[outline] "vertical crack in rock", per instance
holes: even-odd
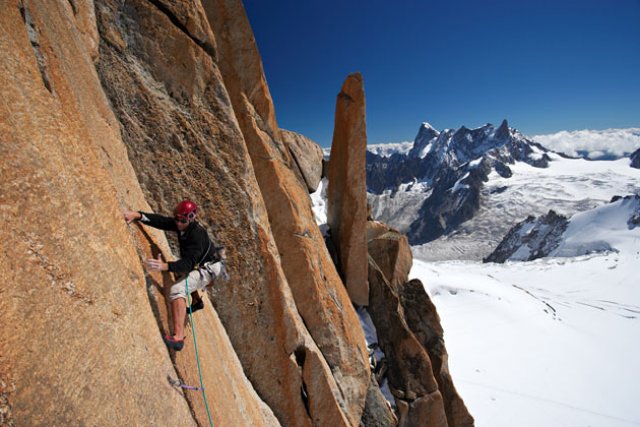
[[[217,61],[217,58],[215,49],[211,44],[201,40],[192,35],[186,26],[159,0],[149,0],[149,2],[165,15],[166,15],[171,22],[182,32],[201,48],[215,61]]]
[[[42,53],[38,39],[38,33],[32,20],[28,9],[24,3],[20,3],[19,8],[22,18],[25,24],[30,42],[37,60],[38,66],[44,85],[49,92],[53,94],[53,91],[50,79],[48,75],[47,64],[44,56]]]
[[[163,336],[168,333],[163,324],[162,317],[156,293],[162,294],[165,287],[170,285],[170,279],[167,272],[162,275],[164,283],[159,283],[150,275],[146,272],[144,277],[148,300],[155,319],[158,326],[159,331]],[[162,253],[160,248],[146,230],[138,224],[137,227],[146,240],[146,244],[150,247],[152,258],[156,259],[158,255]],[[194,421],[197,423],[198,418],[196,412],[197,410],[193,401],[193,396],[183,393],[182,395],[188,407]],[[175,353],[171,352],[167,349],[172,364],[176,372],[179,372],[180,368],[177,363]],[[144,263],[145,257],[137,241],[135,245],[136,252],[140,260],[141,264]],[[170,384],[173,380],[169,374],[166,378]],[[132,277],[132,280],[134,281],[138,278]],[[0,423],[0,427],[4,427],[4,425]]]
[[[75,17],[76,16],[78,15],[78,7],[76,3],[76,0],[68,0],[69,3],[73,11]]]
[[[301,375],[301,398],[303,402],[308,416],[312,418],[310,409],[309,398],[305,381],[304,380],[304,375],[302,374],[304,370],[304,365],[306,358],[306,349],[302,346],[298,346],[294,352],[295,360],[300,369]]]

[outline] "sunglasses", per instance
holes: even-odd
[[[189,220],[183,217],[174,217],[175,222],[182,223],[180,224],[185,224],[189,222]]]

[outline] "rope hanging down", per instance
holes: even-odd
[[[188,276],[185,280],[185,284],[187,297],[187,303],[189,307],[189,316],[190,320],[196,355],[197,366],[199,375],[200,387],[198,388],[202,391],[209,422],[210,427],[214,427],[213,426],[211,415],[207,399],[206,392],[204,388],[201,369],[200,363],[197,343],[195,330],[192,312],[191,305],[191,300],[188,285]],[[187,386],[186,388],[191,386]]]

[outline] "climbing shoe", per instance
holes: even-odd
[[[188,306],[186,309],[186,312],[188,316],[191,308],[191,312],[193,313],[204,308],[204,304],[203,300],[198,300],[200,301],[193,302],[190,307],[190,310]]]
[[[184,346],[184,339],[179,341],[174,339],[171,335],[167,335],[163,337],[165,344],[171,349],[178,351],[182,350]]]

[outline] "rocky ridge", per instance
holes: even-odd
[[[547,256],[560,245],[561,238],[567,227],[569,222],[567,218],[551,210],[548,214],[537,218],[530,216],[523,221],[513,226],[495,250],[487,257],[482,261],[491,262],[504,263],[506,260],[529,261]]]
[[[364,406],[369,380],[369,372],[362,330],[349,326],[357,323],[357,317],[343,284],[323,243],[323,237],[315,223],[307,188],[295,173],[298,165],[282,138],[275,119],[275,110],[266,84],[259,54],[242,3],[235,1],[204,1],[205,7],[217,38],[222,73],[249,152],[255,175],[265,203],[275,242],[284,261],[281,265],[298,310],[315,343],[300,343],[296,345],[297,362],[303,372],[303,385],[307,390],[311,418],[315,424],[358,423]],[[278,405],[283,400],[278,395]]]
[[[484,261],[502,263],[506,261],[528,261],[544,257],[573,257],[596,253],[617,252],[615,241],[619,237],[640,225],[640,195],[635,194],[623,197],[615,196],[608,204],[593,209],[578,213],[569,218],[551,211],[546,215],[536,218],[532,216],[514,226],[498,246]]]
[[[473,426],[474,421],[456,390],[448,370],[447,353],[444,343],[443,332],[436,309],[419,280],[409,281],[408,277],[412,264],[412,254],[406,237],[385,225],[374,221],[368,221],[368,234],[370,303],[367,309],[375,326],[379,345],[385,356],[380,363],[385,366],[389,387],[398,411],[399,425]]]

